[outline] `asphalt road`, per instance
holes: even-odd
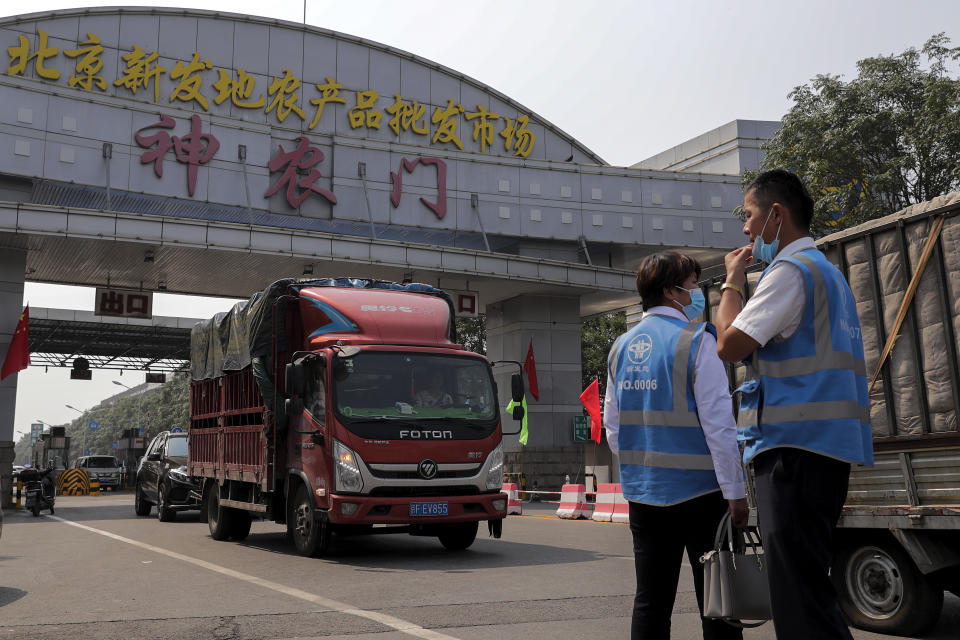
[[[134,516],[131,493],[106,494],[96,497],[58,497],[55,516],[7,511],[0,545],[0,638],[47,639],[259,639],[444,640],[628,638],[634,581],[630,537],[627,525],[557,519],[548,505],[525,505],[525,515],[508,517],[502,540],[489,539],[483,527],[476,543],[466,552],[446,552],[435,539],[396,535],[356,537],[336,541],[332,554],[323,558],[302,558],[287,547],[281,526],[256,521],[246,542],[213,542],[200,515],[189,511],[170,524]],[[673,618],[673,639],[701,637],[689,570],[682,571]],[[929,639],[956,640],[960,621],[960,599],[949,596],[939,625]],[[748,640],[774,639],[772,624],[744,633]],[[853,630],[857,640],[893,637]]]

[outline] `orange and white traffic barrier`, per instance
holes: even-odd
[[[560,503],[556,513],[558,517],[566,519],[576,519],[584,517],[584,513],[587,509],[586,498],[586,488],[584,484],[563,484],[561,492]]]
[[[616,498],[618,495],[622,496],[620,485],[611,483],[600,483],[597,488],[595,508],[591,520],[605,522],[611,522],[616,506]]]
[[[502,492],[507,494],[507,514],[509,515],[513,514],[522,515],[522,505],[519,499],[519,489],[517,483],[502,483]]]
[[[620,483],[616,485],[614,509],[611,520],[612,522],[629,523],[629,503],[623,495]]]

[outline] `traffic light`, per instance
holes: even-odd
[[[73,360],[73,367],[70,373],[70,379],[75,380],[91,380],[92,376],[92,373],[90,369],[88,360],[82,357],[78,357]]]

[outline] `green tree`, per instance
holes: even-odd
[[[599,389],[602,398],[605,391],[607,376],[607,358],[609,351],[617,337],[626,332],[626,316],[624,312],[615,312],[584,319],[581,324],[581,352],[582,388],[586,388],[595,378],[599,378]]]
[[[960,186],[960,79],[951,76],[948,66],[960,58],[960,48],[949,48],[949,39],[942,33],[931,37],[919,52],[914,47],[898,54],[868,58],[857,62],[858,76],[848,82],[834,75],[817,75],[812,82],[795,88],[789,95],[794,103],[777,134],[765,146],[766,156],[760,169],[785,168],[796,173],[807,185],[815,201],[815,214],[811,230],[816,238],[890,213],[948,192]],[[744,186],[757,174],[749,172],[744,178]]]
[[[479,315],[475,318],[461,317],[456,318],[457,338],[466,350],[485,355],[486,353],[486,315]]]

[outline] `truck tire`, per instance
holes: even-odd
[[[231,509],[232,513],[232,519],[231,528],[229,534],[230,539],[236,541],[241,541],[247,538],[250,531],[252,520],[250,513],[242,510],[235,510]]]
[[[937,624],[943,604],[943,591],[935,586],[921,573],[907,553],[893,539],[880,539],[852,545],[840,551],[834,560],[831,573],[842,611],[853,626],[876,633],[912,636],[924,634]]]
[[[163,481],[158,484],[158,494],[157,511],[159,522],[169,522],[175,520],[176,516],[176,512],[170,508],[167,502],[167,490]]]
[[[146,498],[142,489],[141,483],[137,482],[135,490],[135,513],[139,516],[149,516],[152,504],[145,499]]]
[[[231,531],[234,519],[234,510],[226,508],[220,506],[217,486],[214,483],[207,491],[205,495],[207,520],[211,537],[215,540],[220,541],[227,540],[230,536]]]
[[[306,486],[301,484],[296,491],[287,520],[288,534],[299,554],[306,556],[317,556],[325,554],[329,549],[332,533],[330,524],[324,519],[319,518],[315,506]]]
[[[459,523],[444,525],[442,532],[438,534],[439,541],[447,550],[454,551],[464,550],[471,546],[475,540],[478,530],[478,522],[469,522],[467,523]]]

